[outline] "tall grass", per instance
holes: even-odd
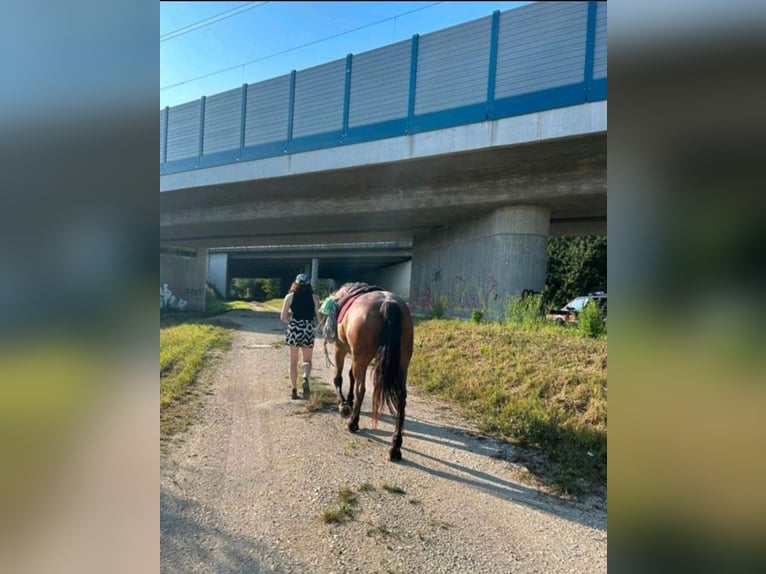
[[[556,328],[530,330],[516,324],[483,324],[453,320],[423,320],[416,325],[415,349],[410,370],[409,383],[460,405],[484,432],[526,446],[539,448],[546,456],[553,469],[551,477],[553,486],[561,491],[576,493],[593,486],[604,486],[606,479],[607,382],[606,371],[606,340],[587,338]]]
[[[506,301],[506,321],[513,324],[522,326],[528,329],[539,329],[546,325],[542,305],[542,294],[535,294],[524,297],[517,296],[511,297]]]
[[[188,425],[190,413],[184,407],[199,391],[196,384],[198,375],[202,368],[205,359],[213,349],[226,349],[230,343],[230,334],[222,327],[201,323],[190,323],[160,328],[160,420],[161,436],[168,436]]]

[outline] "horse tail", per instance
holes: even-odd
[[[379,338],[374,375],[374,388],[372,398],[372,415],[373,427],[376,427],[381,405],[385,402],[391,413],[397,418],[399,414],[399,400],[406,397],[406,380],[401,366],[402,312],[400,306],[396,301],[387,299],[382,304],[380,310],[383,320],[383,325]]]

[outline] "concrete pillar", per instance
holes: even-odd
[[[223,298],[228,299],[230,296],[228,274],[228,254],[224,253],[213,253],[208,255],[208,263],[207,280],[217,291]]]
[[[496,320],[504,318],[508,297],[520,295],[525,288],[541,292],[545,284],[547,263],[547,241],[550,225],[550,209],[540,206],[523,205],[503,207],[484,215],[434,229],[427,233],[418,234],[414,237],[411,282],[410,305],[415,313],[427,314],[441,301],[445,303],[447,316],[470,317],[472,310],[482,311],[487,319]]]
[[[312,258],[310,280],[313,289],[316,291],[318,284],[318,272],[319,262],[318,258]]]
[[[166,248],[160,247],[160,309],[166,311],[204,311],[205,307],[206,280],[208,265],[208,254],[207,249],[190,249]]]

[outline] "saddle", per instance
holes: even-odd
[[[346,312],[356,298],[365,293],[377,291],[383,291],[382,287],[366,284],[368,283],[354,283],[342,297],[337,300],[330,298],[330,302],[326,302],[329,313],[323,328],[323,334],[326,342],[335,342],[337,335],[337,326],[342,320]]]

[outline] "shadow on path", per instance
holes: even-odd
[[[413,442],[423,440],[447,449],[456,449],[496,459],[503,458],[501,442],[476,435],[452,427],[434,424],[418,419],[409,419],[405,420],[404,442],[402,447],[403,459],[399,464],[419,470],[440,478],[469,486],[500,498],[522,504],[601,531],[606,531],[606,512],[595,516],[578,508],[578,504],[458,463],[424,453],[411,446]],[[392,431],[361,427],[359,434],[384,445],[389,448]],[[381,414],[380,418],[393,426],[394,422],[390,415]],[[416,463],[418,457],[425,460]]]

